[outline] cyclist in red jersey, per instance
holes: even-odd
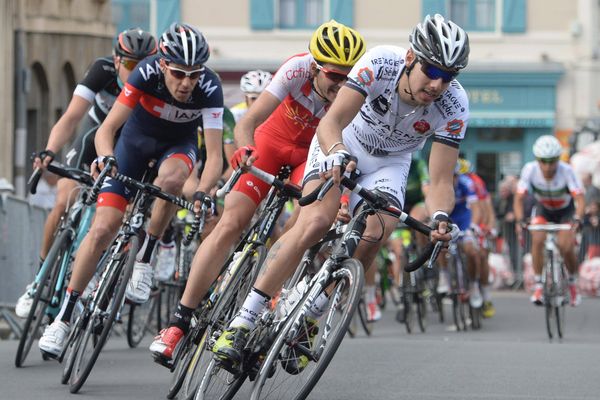
[[[291,181],[299,183],[302,178],[310,144],[320,120],[326,112],[346,80],[351,68],[366,50],[364,40],[359,33],[332,19],[317,28],[312,37],[308,53],[292,56],[279,69],[271,82],[236,126],[234,131],[237,143],[241,145],[230,162],[234,168],[251,164],[272,174],[276,174],[284,164],[292,167]],[[163,330],[151,345],[150,350],[156,358],[170,359],[176,345],[188,329],[192,313],[217,277],[221,266],[225,262],[229,252],[224,250],[232,247],[250,221],[258,205],[269,191],[269,185],[250,174],[245,174],[239,180],[233,191],[226,197],[222,218],[212,232],[201,244],[193,260],[186,288],[167,329]]]

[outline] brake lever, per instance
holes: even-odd
[[[432,269],[437,258],[443,247],[446,242],[438,241],[435,245],[428,263],[427,268]],[[451,236],[450,242],[454,242],[458,237],[460,233],[460,230],[456,224],[450,224],[450,228],[451,228],[449,232]]]

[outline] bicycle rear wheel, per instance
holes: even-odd
[[[115,255],[109,262],[107,268],[111,268],[111,261],[116,260],[118,264],[112,267],[110,278],[106,281],[95,300],[96,305],[93,311],[83,336],[80,348],[78,349],[73,371],[70,382],[70,393],[77,393],[86,381],[93,368],[98,357],[112,330],[113,324],[122,307],[128,281],[131,276],[136,255],[139,248],[139,239],[136,235],[129,239],[128,245],[123,253]],[[93,338],[101,330],[97,343],[94,344]],[[106,311],[100,307],[106,304]]]
[[[64,257],[68,255],[68,249],[71,243],[71,235],[69,229],[63,229],[55,239],[45,261],[45,270],[38,286],[35,290],[35,293],[29,314],[24,324],[15,359],[15,367],[21,367],[30,351],[33,343],[41,334],[41,327],[51,321],[47,314],[47,309],[52,301],[53,292],[59,275],[61,265]]]
[[[205,344],[198,350],[208,352],[205,356],[199,355],[200,364],[195,366],[197,373],[201,373],[200,383],[194,399],[198,400],[209,399],[217,399],[222,400],[231,399],[239,389],[245,380],[247,375],[243,373],[233,374],[220,366],[214,359],[210,351],[216,338],[227,325],[241,306],[252,287],[268,251],[264,246],[260,246],[253,252],[246,252],[242,255],[243,259],[236,270],[215,306],[211,319],[214,323],[207,328]]]
[[[337,350],[347,330],[360,298],[364,281],[364,273],[361,263],[354,259],[348,259],[343,262],[341,266],[323,287],[333,286],[328,306],[318,322],[319,332],[309,344],[308,352],[311,357],[318,357],[317,361],[309,361],[301,371],[290,367],[301,365],[300,356],[307,355],[298,347],[298,343],[302,340],[306,341],[309,329],[314,329],[314,325],[310,324],[302,314],[302,306],[298,306],[281,330],[267,354],[258,374],[251,398],[252,400],[267,399],[280,399],[285,398],[304,399],[318,382]],[[293,326],[299,326],[297,337],[290,337],[290,331]],[[302,304],[307,300],[308,294],[304,298]]]
[[[421,294],[415,294],[415,298],[417,318],[418,323],[421,333],[425,333],[427,324],[426,320],[427,314],[426,301]]]

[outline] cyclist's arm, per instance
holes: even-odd
[[[257,127],[265,121],[280,104],[281,100],[274,95],[267,91],[264,91],[252,105],[248,110],[248,111],[235,126],[234,131],[235,140],[239,147],[250,145],[254,145],[254,132]]]
[[[491,196],[488,196],[484,201],[484,206],[486,219],[486,223],[489,229],[493,229],[496,228],[497,221],[496,218],[494,207],[492,201]]]
[[[96,151],[99,156],[106,156],[113,155],[116,134],[118,130],[125,122],[134,109],[118,101],[116,101],[107,116],[98,130],[95,137],[95,143]]]
[[[524,200],[527,192],[523,191],[517,191],[514,196],[513,205],[513,209],[516,222],[520,222],[524,220]]]
[[[223,165],[222,155],[223,151],[222,145],[223,137],[222,129],[206,128],[204,134],[204,139],[206,150],[206,159],[205,166],[196,191],[207,193],[214,187],[221,176]]]
[[[331,152],[345,149],[342,138],[342,130],[349,124],[359,111],[365,100],[365,96],[356,90],[350,87],[344,86],[339,91],[336,99],[328,111],[319,124],[316,132],[322,152],[327,155],[329,150]]]
[[[585,216],[585,197],[583,193],[579,193],[573,196],[575,205],[575,217],[579,219],[582,222]]]
[[[429,160],[430,184],[427,197],[425,198],[427,208],[430,212],[443,211],[450,214],[454,208],[455,199],[453,179],[454,170],[458,157],[458,148],[434,141],[432,144]]]
[[[80,122],[91,105],[89,101],[82,97],[74,94],[65,112],[56,123],[51,130],[46,148],[56,153],[60,151],[73,135],[77,125]]]

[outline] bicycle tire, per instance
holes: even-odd
[[[229,321],[241,306],[251,289],[253,284],[256,279],[268,252],[264,246],[258,246],[252,253],[244,252],[238,268],[230,278],[228,285],[224,289],[216,304],[210,319],[214,325],[207,327],[207,334],[206,345],[200,350],[206,350],[210,344],[210,339],[217,325],[221,328],[226,327]],[[212,362],[212,358],[199,356],[200,360],[208,361],[207,365],[196,370],[204,372],[194,398],[196,400],[201,400],[206,398],[224,400],[231,399],[237,392],[248,375],[241,373],[237,377]],[[225,384],[218,387],[210,384],[214,382],[214,376],[221,372],[225,375],[221,381]],[[207,368],[212,365],[211,371]]]
[[[373,328],[373,322],[368,321],[368,316],[366,307],[367,307],[363,297],[361,296],[359,300],[357,313],[358,313],[359,318],[361,325],[367,336],[371,336]]]
[[[210,352],[205,352],[203,347],[207,345],[207,339],[211,331],[206,328],[199,342],[195,347],[194,351],[191,352],[192,356],[185,371],[185,376],[180,391],[182,391],[182,398],[188,400],[193,400],[193,399],[200,384],[200,380],[202,376],[198,367],[204,364],[199,364],[200,357],[204,356],[207,357],[211,355]]]
[[[322,287],[327,287],[335,283],[327,309],[321,318],[321,323],[328,321],[333,323],[335,314],[340,314],[337,326],[331,326],[321,329],[320,333],[326,331],[329,335],[327,341],[322,344],[318,334],[311,346],[317,348],[324,348],[319,360],[315,363],[308,362],[307,369],[311,364],[315,367],[311,372],[306,369],[295,375],[285,372],[282,357],[287,350],[294,352],[293,348],[287,346],[288,334],[291,328],[298,323],[298,319],[302,318],[302,307],[298,306],[281,330],[277,334],[276,338],[268,352],[257,376],[251,399],[256,400],[270,398],[274,399],[287,398],[291,395],[293,399],[304,399],[312,390],[323,374],[337,350],[347,331],[360,299],[364,282],[364,274],[362,265],[357,259],[346,259],[336,272],[337,278],[332,277]],[[285,373],[284,377],[305,378],[298,390],[291,390],[290,385],[278,381],[279,372]],[[271,383],[273,387],[285,391],[285,396],[280,392],[275,393],[270,397],[271,393],[264,387],[267,382]],[[308,297],[308,292],[300,304],[305,302]]]
[[[75,363],[74,368],[75,375],[71,375],[70,390],[71,393],[77,393],[86,381],[90,374],[107,340],[116,317],[119,312],[123,302],[127,285],[132,273],[135,260],[139,247],[139,239],[136,235],[130,238],[126,252],[126,257],[119,259],[120,267],[115,267],[115,272],[109,283],[108,290],[103,293],[104,296],[115,294],[111,298],[106,299],[102,298],[97,304],[102,304],[102,301],[109,300],[109,304],[110,312],[107,318],[100,322],[102,325],[102,331],[90,357],[81,371],[82,358],[85,352],[85,347],[79,349]],[[86,344],[95,327],[95,316],[93,312],[85,332],[81,343]]]
[[[54,240],[45,262],[49,264],[40,280],[40,284],[36,290],[29,314],[23,327],[22,333],[15,358],[15,367],[21,368],[30,351],[34,341],[40,335],[40,327],[45,319],[46,313],[46,309],[51,300],[51,296],[59,276],[60,264],[62,257],[68,249],[71,243],[71,232],[67,229],[63,229]]]
[[[418,324],[421,332],[425,334],[426,328],[426,316],[427,318],[426,302],[424,298],[419,294],[415,294],[415,299],[417,319]]]
[[[143,304],[129,303],[129,309],[126,334],[128,346],[131,348],[136,348],[144,338],[147,331],[151,330],[151,326],[155,316],[155,309],[158,304],[157,297],[159,294],[158,290],[151,294],[149,301]]]
[[[76,357],[77,354],[81,345],[82,340],[84,331],[80,329],[80,323],[85,325],[83,320],[78,319],[76,322],[74,328],[73,337],[69,337],[66,347],[66,357],[61,378],[61,384],[67,384],[70,379]],[[80,318],[86,318],[85,316]]]
[[[557,334],[560,340],[564,337],[565,323],[565,309],[566,309],[565,305],[563,305],[555,307],[555,315],[557,330]]]
[[[481,307],[476,308],[471,306],[469,306],[469,310],[471,321],[471,325],[473,330],[477,330],[481,329]]]
[[[414,311],[412,305],[412,296],[414,295],[406,290],[405,289],[403,298],[404,304],[404,323],[407,333],[410,334],[412,333],[414,324]]]
[[[549,339],[552,340],[554,335],[553,332],[553,324],[554,326],[553,320],[555,315],[554,312],[554,307],[552,307],[548,302],[545,306],[545,314],[546,328]]]
[[[200,326],[191,328],[178,347],[175,351],[175,356],[173,359],[172,376],[167,395],[167,399],[173,399],[180,391],[184,382],[191,363],[196,352],[198,344],[195,338],[199,333],[203,335],[205,329]]]

